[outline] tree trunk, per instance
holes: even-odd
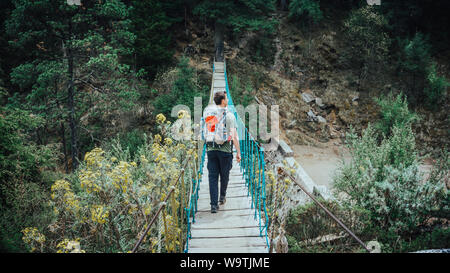
[[[65,133],[64,118],[63,116],[60,120],[60,133],[62,141],[64,157],[65,172],[69,174],[68,160],[67,147]],[[60,100],[58,98],[58,93],[60,92],[58,87],[58,83],[55,79],[54,86],[56,100],[57,108],[56,112],[57,111],[64,109],[63,108],[60,104]],[[64,43],[63,46],[63,52],[65,55],[64,47]],[[57,116],[57,119],[59,119],[59,116]]]
[[[72,147],[71,151],[72,161],[72,170],[76,169],[78,165],[77,157],[78,153],[77,144],[76,123],[75,118],[74,92],[74,77],[73,73],[74,59],[72,50],[70,42],[69,42],[66,50],[68,63],[68,69],[67,73],[68,79],[68,97],[69,119],[69,123],[71,134],[71,147]],[[71,36],[72,30],[72,25],[69,21],[69,37]]]
[[[64,122],[61,121],[60,126],[61,131],[60,131],[62,139],[63,148],[64,158],[65,169],[66,173],[69,173],[68,162],[68,158],[66,146],[65,130],[64,126]]]
[[[71,153],[72,157],[72,170],[75,170],[77,167],[77,144],[75,115],[74,98],[73,72],[73,55],[70,48],[67,50],[68,54],[68,75],[69,79],[68,86],[68,98],[69,116],[69,120],[71,135],[71,143],[72,149]]]
[[[287,0],[281,0],[281,10],[283,11],[287,11],[288,9],[288,7]]]
[[[215,25],[214,41],[215,49],[215,61],[218,62],[223,62],[224,58],[224,32],[225,26],[221,23],[216,20]]]

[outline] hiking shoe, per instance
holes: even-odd
[[[218,207],[219,206],[211,206],[211,213],[217,213]]]
[[[220,205],[224,205],[226,202],[226,198],[224,197],[220,197],[219,203]]]

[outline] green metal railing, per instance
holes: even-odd
[[[188,207],[184,208],[186,213],[187,230],[186,235],[186,243],[184,253],[187,253],[189,249],[189,240],[192,236],[191,231],[191,224],[195,222],[195,215],[198,210],[198,204],[200,185],[202,180],[206,149],[206,144],[203,144],[201,154],[202,152],[200,163],[199,170],[195,170],[195,176],[192,180],[190,191],[190,199],[188,203]],[[192,216],[192,222],[190,221]]]
[[[265,172],[264,149],[251,134],[245,125],[245,123],[238,114],[234,105],[231,94],[229,89],[226,71],[226,62],[224,62],[225,85],[228,101],[228,110],[234,114],[237,122],[237,129],[240,145],[241,159],[240,166],[248,191],[247,196],[251,196],[252,201],[251,208],[255,210],[254,218],[259,220],[259,227],[260,235],[265,237],[267,247],[270,249],[270,246],[267,232],[269,221],[266,204],[266,193]],[[262,217],[264,217],[264,223]]]

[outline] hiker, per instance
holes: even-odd
[[[211,105],[206,108],[204,113],[206,132],[205,142],[206,142],[208,160],[207,167],[209,174],[209,185],[210,197],[211,213],[216,213],[219,208],[218,203],[218,179],[220,175],[220,193],[219,204],[224,205],[226,201],[226,192],[229,179],[229,174],[232,167],[233,155],[233,143],[236,148],[236,159],[239,163],[241,159],[239,142],[236,127],[236,120],[234,114],[227,111],[228,101],[226,92],[221,91],[215,93],[213,98],[215,105]]]

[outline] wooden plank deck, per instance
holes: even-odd
[[[236,161],[236,155],[233,156],[233,166],[230,172],[230,176],[227,189],[226,202],[224,205],[219,205],[219,209],[217,213],[211,213],[208,172],[207,167],[207,156],[204,163],[203,175],[199,193],[198,210],[195,216],[195,223],[192,223],[191,230],[192,237],[189,241],[188,253],[267,253],[268,251],[264,235],[260,237],[259,224],[259,219],[255,217],[255,210],[251,208],[251,196],[248,195],[248,191],[239,165]],[[215,62],[210,101],[211,104],[214,92],[225,91],[225,85],[224,64]]]
[[[240,167],[236,161],[234,155],[233,160],[234,160],[227,189],[226,204],[220,205],[217,213],[211,213],[207,164],[207,156],[205,162],[202,181],[200,187],[198,205],[198,210],[195,216],[195,223],[191,225],[192,237],[189,241],[188,253],[267,253],[268,251],[264,236],[260,236],[259,225],[259,219],[255,217],[255,210],[251,208],[251,196],[248,196],[248,191],[241,173],[240,172]]]

